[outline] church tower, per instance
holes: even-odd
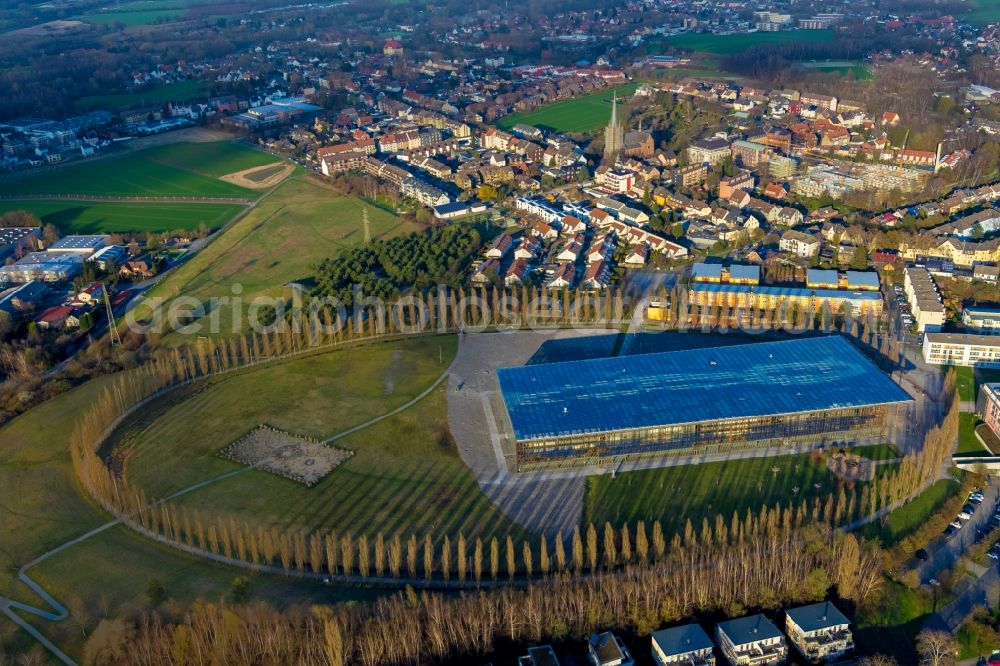
[[[603,160],[605,164],[612,165],[615,161],[624,144],[624,131],[618,118],[617,109],[617,96],[613,95],[611,118],[605,131],[605,142]]]

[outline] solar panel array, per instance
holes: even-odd
[[[545,438],[726,419],[763,416],[905,402],[909,396],[841,336],[830,336],[790,340],[498,369],[499,383],[517,440]]]

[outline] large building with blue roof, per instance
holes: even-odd
[[[841,336],[829,336],[670,352],[524,366],[497,370],[501,393],[515,445],[518,471],[546,466],[615,461],[642,455],[700,454],[783,445],[819,445],[840,442],[884,441],[891,412],[912,399]]]

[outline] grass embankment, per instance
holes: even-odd
[[[262,423],[296,434],[323,440],[404,405],[432,385],[449,365],[457,349],[457,338],[449,336],[405,340],[358,350],[340,351],[245,371],[209,382],[181,400],[171,396],[149,406],[141,418],[119,434],[131,451],[127,477],[152,496],[161,496],[204,480],[239,469],[241,465],[217,457],[218,451]],[[355,454],[312,488],[264,472],[250,471],[181,497],[180,504],[211,515],[234,516],[238,522],[365,533],[457,535],[476,536],[523,534],[484,497],[457,453],[448,430],[445,385],[402,413],[333,443]]]
[[[110,382],[107,378],[93,381],[49,401],[0,428],[0,534],[4,535],[0,556],[0,594],[31,604],[41,604],[40,600],[16,578],[17,569],[45,552],[106,522],[108,518],[78,493],[66,443],[76,421]],[[227,567],[212,565],[156,545],[120,527],[102,533],[47,560],[28,573],[70,609],[71,618],[59,624],[30,619],[46,635],[78,658],[83,643],[102,617],[110,617],[125,609],[140,609],[150,603],[144,592],[152,579],[161,583],[168,597],[188,602],[198,598],[219,599],[231,588],[233,578],[242,573]],[[370,591],[304,585],[281,578],[251,576],[250,598],[271,600],[280,599],[285,603],[372,597]],[[0,645],[13,653],[26,650],[35,642],[5,618],[0,618]]]

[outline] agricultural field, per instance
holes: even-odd
[[[190,395],[167,395],[118,433],[128,452],[127,477],[152,496],[165,496],[180,488],[240,469],[242,465],[218,457],[217,452],[262,423],[289,433],[322,440],[405,405],[433,385],[449,365],[458,347],[454,335],[397,341],[363,349],[338,351],[240,372],[192,389]],[[367,533],[457,535],[460,531],[468,536],[511,535],[519,539],[524,532],[508,520],[484,496],[457,453],[447,425],[446,386],[442,385],[401,413],[331,443],[354,454],[312,487],[255,469],[226,479],[175,500],[181,505],[211,515],[234,516],[238,522]]]
[[[198,229],[202,225],[210,229],[221,227],[243,210],[243,206],[236,204],[193,203],[187,204],[161,203],[102,202],[35,200],[0,200],[0,215],[15,210],[27,210],[35,214],[46,224],[54,224],[62,234],[82,234],[177,231]]]
[[[833,30],[788,30],[777,32],[765,32],[718,35],[706,33],[687,33],[670,37],[667,42],[670,46],[719,55],[737,55],[756,45],[780,44],[800,42],[829,42],[834,40]]]
[[[120,110],[151,105],[161,105],[171,102],[182,102],[207,98],[210,91],[210,84],[194,79],[165,85],[160,85],[145,91],[116,93],[84,97],[73,103],[78,112],[84,112],[97,109]]]
[[[150,296],[169,298],[182,294],[203,300],[231,295],[231,288],[238,283],[242,288],[242,297],[247,304],[255,296],[286,297],[290,294],[289,283],[309,278],[318,262],[347,248],[362,244],[364,239],[362,209],[367,208],[372,239],[385,238],[418,230],[416,225],[404,218],[367,204],[356,198],[337,194],[309,176],[287,180],[226,231],[149,292]],[[218,312],[221,335],[234,332],[232,312],[227,309]],[[181,334],[174,334],[174,340],[183,341]],[[243,330],[242,325],[236,325],[235,332]]]
[[[68,195],[150,197],[234,198],[253,199],[259,196],[256,192],[188,170],[166,165],[152,159],[157,148],[121,156],[65,166],[43,173],[0,183],[0,195]]]
[[[703,517],[714,523],[716,515],[723,515],[728,522],[734,511],[743,516],[749,507],[755,511],[764,505],[772,506],[779,502],[784,506],[792,502],[797,506],[803,499],[810,503],[816,496],[824,499],[838,492],[836,478],[820,456],[802,455],[745,459],[627,472],[613,476],[608,475],[589,477],[587,483],[584,520],[600,525],[607,521],[614,525],[627,523],[661,521],[665,534],[683,533],[686,521],[690,520],[695,529],[700,529]],[[893,464],[879,465],[879,475],[895,468]]]
[[[528,112],[511,114],[497,121],[496,125],[502,129],[509,129],[520,122],[553,131],[570,133],[591,131],[607,124],[609,120],[613,95],[626,96],[631,95],[638,85],[634,82],[612,90],[605,90],[571,99],[553,103]]]

